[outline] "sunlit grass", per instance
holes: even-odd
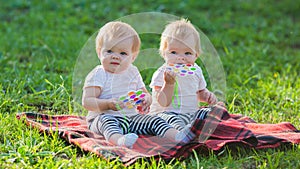
[[[52,114],[74,114],[85,115],[86,111],[77,107],[80,103],[72,101],[72,78],[74,65],[81,49],[89,37],[99,29],[105,22],[134,13],[152,11],[168,13],[187,18],[205,33],[217,50],[220,55],[227,79],[226,103],[230,113],[239,113],[250,117],[260,123],[271,123],[290,122],[300,129],[300,81],[298,77],[300,73],[300,24],[299,20],[300,10],[295,1],[287,0],[274,3],[268,0],[262,1],[255,0],[251,1],[198,1],[191,3],[187,1],[158,1],[154,2],[124,1],[105,1],[101,2],[83,1],[65,2],[49,1],[31,1],[14,0],[14,1],[0,1],[0,67],[0,168],[124,168],[119,161],[107,161],[93,154],[82,151],[73,145],[69,145],[55,133],[48,135],[30,127],[21,121],[16,119],[16,113],[28,111]],[[200,152],[193,153],[189,159],[179,161],[175,159],[170,162],[141,159],[128,168],[246,168],[300,168],[300,145],[289,148],[258,150],[240,148],[235,151],[228,149],[216,154],[211,152],[207,155]],[[158,38],[145,35],[141,37],[143,43],[142,48],[153,48],[158,47]],[[147,70],[141,72],[147,85],[150,81],[152,70]]]

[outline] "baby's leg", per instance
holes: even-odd
[[[132,148],[133,144],[137,141],[138,137],[138,135],[134,133],[129,133],[130,127],[129,127],[131,122],[130,118],[126,117],[127,116],[121,117],[117,116],[116,119],[118,120],[120,128],[122,129],[122,133],[128,133],[124,135],[115,134],[110,137],[110,140],[111,138],[114,142],[115,140],[117,141],[116,145],[123,146],[125,146],[129,148]]]
[[[131,119],[132,120],[131,123],[130,127],[131,131],[137,134],[150,135],[154,135],[163,136],[168,129],[173,128],[168,124],[161,118],[156,116],[149,115],[145,115],[137,114],[139,115],[132,116]]]
[[[177,130],[173,128],[170,128],[170,129],[166,131],[165,136],[167,138],[175,140],[176,142],[180,142],[187,143],[194,139],[196,135],[190,130],[190,125],[187,125],[185,128],[180,131]]]
[[[104,136],[106,140],[116,145],[122,146],[131,147],[137,139],[137,135],[133,134],[129,134],[124,135],[124,133],[128,133],[127,132],[126,126],[128,128],[129,123],[127,119],[125,118],[116,117],[112,115],[107,115],[103,114],[105,115],[100,115],[96,117],[90,126],[90,129],[95,132]],[[125,125],[128,124],[127,126]]]
[[[162,112],[164,113],[159,113],[157,116],[162,118],[163,119],[169,124],[176,129],[180,131],[180,130],[184,129],[184,128],[188,123],[190,119],[189,117],[185,118],[185,116],[182,116],[177,113],[173,112]],[[188,114],[187,116],[189,116]]]
[[[130,133],[128,134],[123,135],[115,134],[110,137],[110,139],[114,140],[113,141],[117,140],[117,141],[116,145],[123,146],[125,146],[129,148],[132,148],[133,144],[137,141],[138,137],[138,135],[134,133]]]
[[[193,121],[197,119],[201,119],[202,120],[206,118],[208,114],[211,110],[211,107],[206,107],[208,108],[200,108],[195,114],[194,118],[192,118],[192,122]]]
[[[161,118],[156,116],[144,115],[137,115],[133,117],[131,129],[135,132],[139,134],[150,135],[157,135],[161,137],[165,137],[179,142],[181,141],[186,143],[192,140],[195,136],[190,130],[190,126],[185,127],[180,131],[179,131],[174,128],[164,120]]]

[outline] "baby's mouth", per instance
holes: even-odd
[[[112,62],[109,64],[116,65],[120,65],[120,63],[116,62]]]

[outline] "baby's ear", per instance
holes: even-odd
[[[165,57],[167,53],[167,51],[165,50],[161,51],[160,53],[162,57],[162,58],[166,58]]]
[[[132,58],[132,62],[130,63],[132,63],[136,60],[137,56],[133,55]]]
[[[101,58],[101,53],[100,55],[101,51],[100,53],[101,50],[97,50],[96,52],[99,59]]]
[[[138,55],[138,52],[134,52],[133,54],[132,52],[132,62],[134,62]]]

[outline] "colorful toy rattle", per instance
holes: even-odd
[[[142,103],[143,100],[146,95],[143,91],[139,90],[137,91],[131,91],[126,94],[128,95],[121,96],[120,95],[119,100],[123,102],[126,107],[130,109]]]
[[[192,75],[195,73],[196,69],[197,68],[191,65],[193,64],[169,64],[166,68],[166,69],[174,72],[181,76]]]

